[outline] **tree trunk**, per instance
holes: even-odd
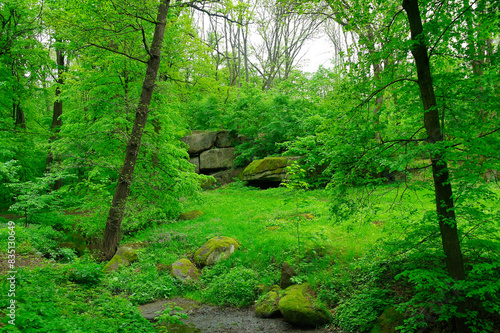
[[[58,71],[57,87],[55,93],[55,100],[53,106],[53,117],[51,126],[51,130],[53,133],[49,140],[49,143],[55,141],[62,125],[62,120],[60,117],[63,111],[63,105],[62,100],[58,99],[61,93],[60,87],[64,84],[63,77],[65,62],[64,56],[62,50],[56,50],[56,59]],[[51,167],[54,162],[54,156],[50,147],[49,150],[46,161],[46,168],[47,172],[50,172]],[[57,190],[62,187],[62,179],[57,179],[53,186],[53,190]]]
[[[449,275],[456,280],[465,280],[464,264],[459,241],[452,190],[446,161],[442,153],[435,153],[431,158],[437,215],[442,239],[442,243],[446,258],[446,264]],[[407,14],[411,32],[411,38],[415,42],[411,51],[415,60],[421,97],[424,108],[424,123],[430,145],[444,140],[441,130],[436,99],[433,85],[427,46],[423,37],[423,27],[417,0],[403,0],[403,8]],[[467,332],[467,328],[463,320],[455,318],[456,332]],[[457,304],[460,312],[464,310],[464,304]]]
[[[22,109],[19,101],[17,101],[13,103],[13,116],[15,128],[19,128],[26,129],[26,123],[24,111]]]
[[[107,261],[115,254],[119,241],[121,225],[123,219],[126,202],[129,194],[142,137],[149,111],[149,105],[151,100],[160,63],[161,47],[165,31],[166,20],[170,4],[170,0],[162,0],[159,6],[155,29],[144,81],[140,98],[136,111],[134,123],[132,130],[131,136],[127,144],[125,160],[121,169],[118,182],[108,216],[103,238],[102,248],[104,253],[104,257]]]

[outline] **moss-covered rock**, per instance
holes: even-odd
[[[204,213],[204,212],[197,210],[193,210],[191,211],[190,211],[180,214],[178,218],[180,220],[192,220],[197,218],[203,215]]]
[[[170,271],[171,275],[175,277],[184,282],[191,280],[197,280],[199,274],[198,270],[192,262],[187,259],[181,259],[172,264]]]
[[[203,266],[212,265],[221,260],[225,259],[238,249],[239,245],[237,241],[229,237],[223,236],[219,236],[221,237],[216,237],[209,240],[199,249],[195,252],[194,256],[194,260],[197,265]]]
[[[308,283],[300,285],[294,285],[287,288],[284,295],[280,300],[278,306],[281,313],[286,321],[297,326],[308,327],[313,327],[326,324],[329,320],[329,315],[327,311],[321,307],[316,305],[316,300],[312,289]]]
[[[240,176],[241,179],[245,181],[275,181],[279,182],[283,181],[286,177],[286,173],[285,168],[291,164],[291,160],[285,157],[268,157],[263,159],[254,161],[247,166],[243,171]]]
[[[103,271],[106,272],[116,271],[120,266],[125,266],[132,262],[136,261],[138,258],[138,256],[134,249],[127,247],[120,247],[115,254],[111,260],[103,267]]]
[[[387,307],[377,320],[375,325],[369,333],[385,333],[396,332],[396,327],[401,326],[404,321],[404,317],[393,307]]]
[[[257,317],[264,318],[273,318],[278,316],[281,314],[278,306],[280,297],[277,291],[273,290],[264,295],[256,304],[255,313]]]
[[[118,249],[115,255],[119,255],[123,257],[123,259],[124,259],[130,263],[131,263],[137,260],[138,259],[138,255],[134,249],[130,247],[123,246]]]

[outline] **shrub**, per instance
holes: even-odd
[[[84,257],[82,258],[76,258],[71,266],[69,280],[76,283],[87,286],[94,286],[99,284],[101,279],[103,275],[101,265],[95,262],[89,257]],[[70,250],[68,249],[60,249],[63,250]]]
[[[228,273],[212,279],[203,292],[203,296],[206,300],[219,305],[246,306],[251,304],[256,298],[256,294],[258,282],[258,274],[253,270],[241,267],[233,267]]]
[[[366,331],[371,329],[375,320],[389,303],[387,291],[378,288],[374,288],[361,291],[349,298],[342,301],[336,309],[334,317],[334,323],[344,330],[347,331]]]

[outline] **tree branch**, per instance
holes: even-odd
[[[356,108],[360,108],[361,107],[367,103],[375,96],[379,93],[387,88],[392,85],[398,82],[404,81],[408,81],[416,83],[418,83],[418,81],[414,79],[406,78],[402,78],[391,82],[380,88],[371,93],[364,101],[359,104]]]
[[[118,51],[104,46],[89,42],[88,41],[88,45],[91,46],[93,46],[102,49],[112,52],[116,54],[122,55],[130,59],[138,61],[142,63],[147,64],[147,61],[137,58],[123,52]]]

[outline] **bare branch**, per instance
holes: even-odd
[[[147,64],[147,61],[141,59],[119,51],[100,45],[94,43],[88,42],[88,45],[92,46],[109,51],[117,54],[122,55],[130,59],[138,61],[142,63]]]
[[[418,83],[418,81],[414,79],[406,78],[402,78],[400,79],[394,80],[380,88],[371,93],[365,100],[355,107],[358,108],[359,108],[363,106],[367,103],[375,96],[390,86],[398,82],[404,81],[408,81],[416,83]]]

